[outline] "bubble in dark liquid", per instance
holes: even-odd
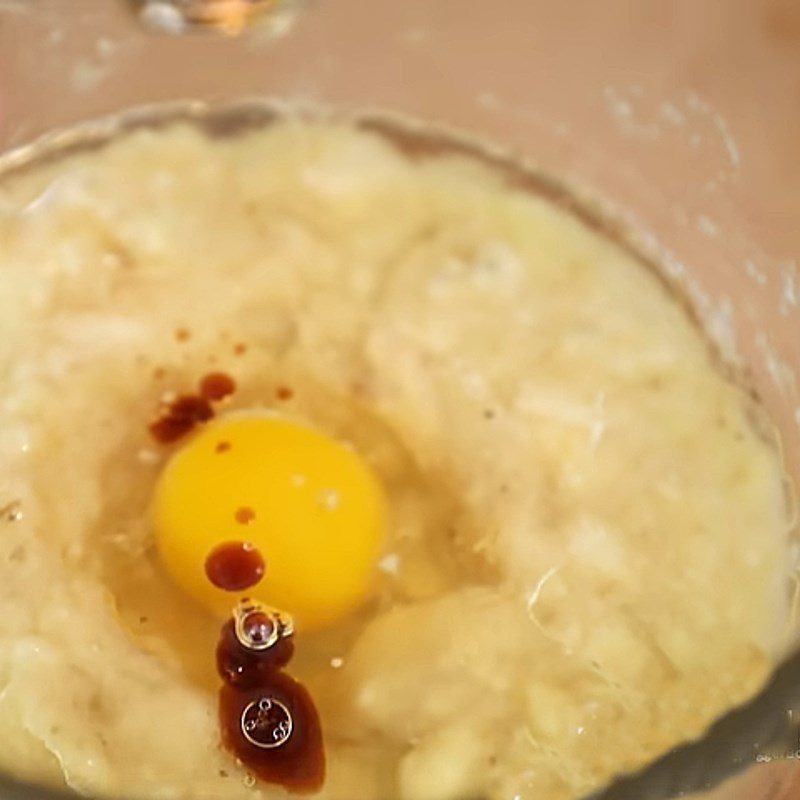
[[[274,698],[267,695],[256,701],[252,701],[242,713],[241,722],[242,731],[247,741],[262,749],[272,749],[282,746],[293,733],[293,719],[287,707]]]

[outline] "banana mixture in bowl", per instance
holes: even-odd
[[[390,124],[285,113],[270,123],[221,134],[185,120],[132,128],[91,147],[67,147],[6,169],[0,180],[0,375],[0,767],[13,774],[98,796],[213,799],[280,798],[291,792],[332,800],[577,800],[708,729],[714,720],[761,689],[782,654],[789,618],[788,565],[790,515],[779,448],[763,412],[721,366],[702,331],[656,272],[543,180],[478,148]]]

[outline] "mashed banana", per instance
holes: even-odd
[[[325,800],[564,800],[579,797],[705,730],[718,715],[757,692],[776,660],[786,622],[786,516],[780,458],[754,427],[749,401],[718,372],[705,341],[658,279],[618,247],[544,199],[510,188],[489,168],[461,155],[410,160],[379,136],[344,125],[287,120],[234,138],[212,139],[188,126],[131,133],[94,152],[78,153],[9,177],[0,186],[0,705],[0,766],[23,777],[68,785],[82,792],[167,798],[279,797],[282,790],[255,785],[218,745],[213,648],[220,622],[191,604],[161,574],[153,549],[148,504],[168,451],[149,440],[146,426],[162,395],[190,387],[209,368],[225,368],[241,387],[229,408],[273,407],[352,443],[380,474],[391,502],[392,529],[373,600],[346,625],[297,639],[296,671],[320,705],[330,765]]]

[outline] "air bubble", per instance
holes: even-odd
[[[317,500],[317,504],[322,508],[328,511],[334,511],[339,507],[341,500],[339,493],[332,489],[324,489],[319,494]]]

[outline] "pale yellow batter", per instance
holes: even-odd
[[[748,400],[718,372],[705,341],[655,276],[609,241],[542,199],[509,188],[487,168],[462,156],[410,161],[380,137],[345,125],[288,121],[237,138],[210,140],[188,126],[126,135],[105,148],[29,170],[0,184],[0,569],[0,766],[24,777],[67,784],[79,791],[201,800],[283,796],[281,790],[257,786],[218,745],[213,648],[219,623],[167,582],[154,557],[148,504],[167,453],[148,438],[147,423],[163,392],[185,390],[210,368],[225,368],[240,384],[232,409],[271,407],[352,443],[378,473],[388,493],[392,523],[374,599],[345,625],[298,639],[295,669],[320,704],[330,773],[321,795],[325,800],[565,800],[579,797],[704,730],[720,714],[762,686],[780,650],[786,620],[786,512],[779,456],[757,433]],[[276,386],[292,386],[293,399],[277,401]]]

